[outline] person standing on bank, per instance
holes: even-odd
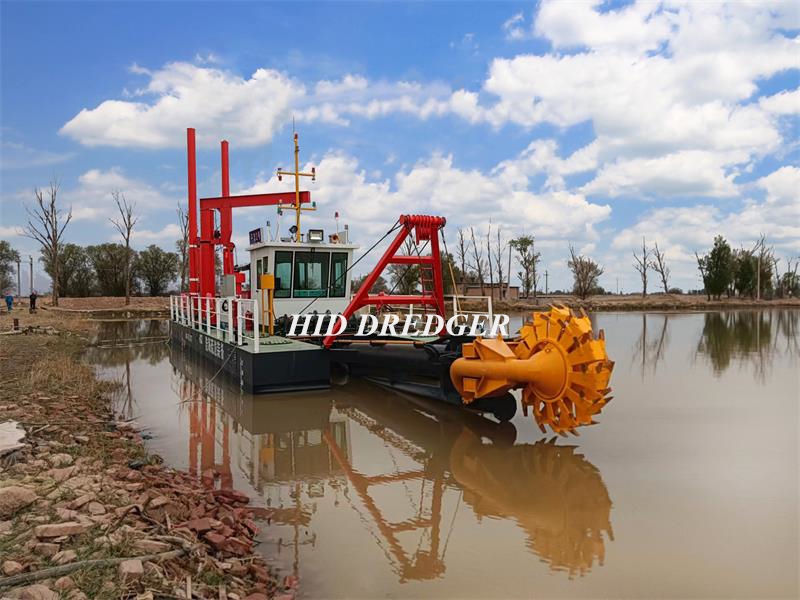
[[[34,313],[36,312],[36,303],[38,295],[37,294],[35,290],[32,290],[29,297],[29,301],[30,305],[29,312]]]
[[[12,312],[14,298],[12,294],[10,292],[6,294],[5,299],[8,313]]]

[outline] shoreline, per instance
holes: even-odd
[[[128,595],[140,598],[169,597],[227,598],[231,600],[294,599],[298,582],[291,576],[282,579],[271,573],[264,558],[255,551],[259,529],[271,517],[269,509],[249,506],[248,496],[234,489],[221,488],[217,473],[209,469],[198,476],[164,466],[159,456],[149,453],[134,424],[118,420],[113,412],[113,395],[118,384],[100,379],[94,368],[82,361],[92,324],[85,319],[44,311],[32,315],[20,312],[21,334],[3,337],[0,352],[0,412],[3,422],[12,422],[23,439],[0,447],[0,596],[19,597],[38,593],[37,598],[117,598]],[[8,314],[1,321],[10,325]]]

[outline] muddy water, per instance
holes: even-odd
[[[300,575],[304,597],[471,597],[798,597],[798,468],[800,312],[767,311],[698,314],[598,314],[594,325],[605,328],[609,355],[617,362],[612,381],[615,399],[604,411],[597,426],[582,430],[579,438],[549,442],[530,420],[519,415],[506,427],[460,410],[449,410],[353,380],[328,392],[256,397],[242,395],[206,367],[169,350],[164,322],[101,324],[90,359],[124,381],[117,407],[153,435],[148,444],[171,464],[197,472],[214,467],[226,482],[251,494],[257,504],[275,509],[272,525],[263,528],[260,547],[281,571]],[[119,348],[135,337],[139,345]]]

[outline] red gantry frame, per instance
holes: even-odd
[[[187,134],[188,178],[189,292],[204,298],[216,296],[214,245],[223,245],[223,274],[236,276],[236,296],[241,295],[241,286],[245,275],[235,272],[234,255],[234,245],[231,240],[232,230],[232,208],[293,204],[295,200],[295,192],[285,192],[231,196],[229,189],[229,174],[228,141],[221,141],[221,173],[222,185],[221,196],[200,199],[200,232],[198,236],[197,223],[198,202],[197,198],[195,129],[189,127]],[[311,199],[309,191],[300,192],[300,204],[310,203]],[[215,219],[214,211],[219,211],[219,231],[214,231]]]
[[[381,307],[388,305],[421,305],[425,308],[432,307],[434,312],[446,319],[444,303],[443,282],[439,243],[439,232],[445,225],[446,221],[444,217],[421,215],[402,215],[399,220],[400,229],[396,236],[384,253],[373,270],[366,278],[345,310],[342,314],[347,321],[360,308],[370,305]],[[420,265],[421,294],[416,295],[371,294],[370,291],[382,273],[389,264],[413,265]],[[423,241],[429,242],[431,251],[430,255],[408,255],[396,254],[404,242],[413,232],[417,244]],[[330,347],[338,335],[331,335],[324,338],[323,343],[326,347]]]
[[[422,215],[402,215],[399,219],[400,230],[372,271],[367,277],[343,313],[347,320],[361,307],[371,305],[381,308],[387,305],[419,305],[432,310],[445,319],[443,283],[439,243],[439,232],[447,222],[443,217]],[[223,245],[223,274],[236,276],[236,295],[240,297],[244,274],[236,273],[234,261],[234,245],[232,239],[232,208],[293,204],[295,200],[295,192],[285,192],[231,196],[229,189],[229,170],[228,141],[221,141],[221,166],[222,194],[218,197],[200,199],[200,233],[197,227],[196,134],[194,128],[188,128],[187,133],[189,268],[189,293],[204,298],[216,296],[214,245]],[[389,264],[419,265],[421,290],[419,295],[369,294],[372,287]],[[416,243],[430,242],[431,253],[427,255],[408,255],[396,254],[406,239],[414,233]],[[300,193],[300,204],[312,202],[310,192],[304,191]],[[337,335],[324,337],[323,344],[330,348]],[[214,231],[215,219],[214,211],[219,211],[219,231]]]

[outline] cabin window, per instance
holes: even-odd
[[[279,298],[288,298],[291,294],[292,272],[292,252],[284,251],[275,251],[275,269],[274,273],[275,279],[275,286],[274,297]]]
[[[347,280],[347,253],[337,252],[333,252],[331,260],[330,293],[330,297],[335,297],[340,298],[345,296]]]
[[[327,293],[330,254],[326,252],[295,252],[294,285],[294,298],[326,297]]]
[[[256,264],[256,280],[253,289],[260,289],[261,275],[263,274],[263,270],[262,259],[257,259]]]

